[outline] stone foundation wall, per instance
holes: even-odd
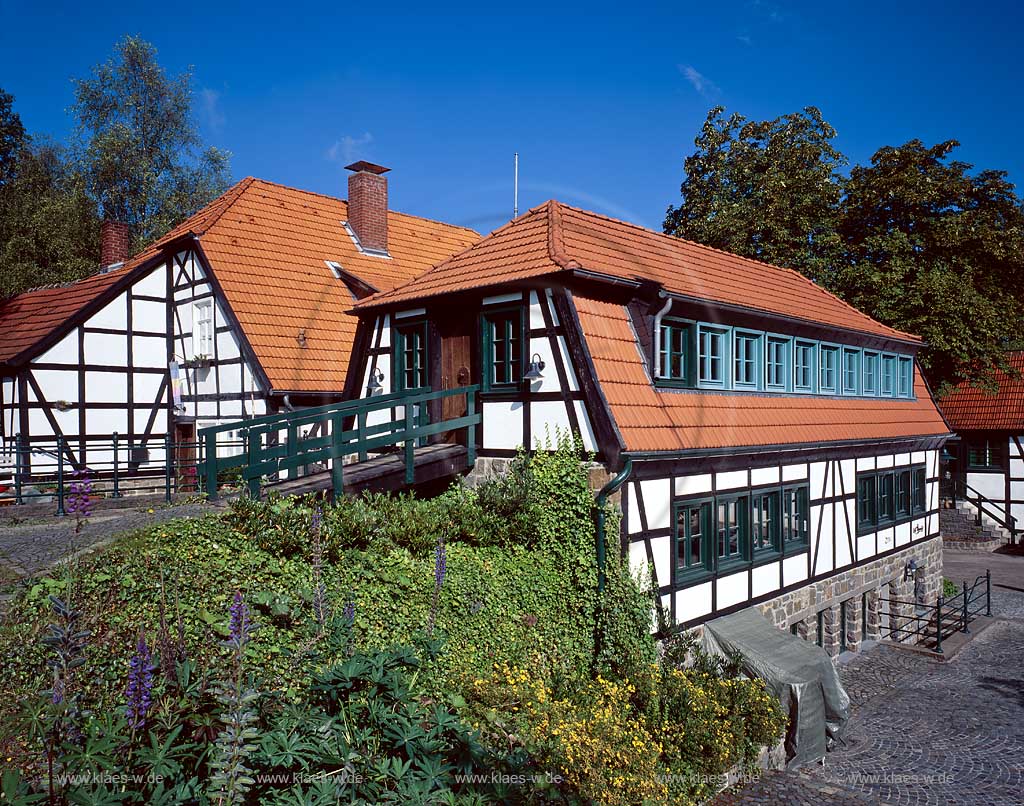
[[[882,624],[883,620],[897,625],[906,623],[913,614],[913,606],[882,604],[889,599],[933,605],[941,591],[942,577],[942,538],[936,537],[886,557],[838,574],[762,603],[758,607],[769,620],[781,629],[791,629],[795,626],[796,634],[809,640],[817,640],[821,613],[822,647],[834,658],[839,655],[844,642],[840,634],[842,622],[841,608],[846,604],[846,651],[858,651],[863,640],[878,640],[883,630],[888,631],[888,624]],[[919,567],[914,578],[904,580],[906,566],[913,558]]]

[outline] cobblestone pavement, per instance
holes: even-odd
[[[863,804],[1024,804],[1024,562],[1023,558],[945,551],[944,576],[971,581],[987,569],[992,569],[992,610],[998,621],[974,639],[949,663],[911,652],[877,644],[838,668],[851,701],[851,719],[844,735],[845,743],[826,756],[826,766],[809,765],[798,771],[773,772],[718,797],[715,804],[781,806],[813,804],[840,806]]]
[[[7,577],[29,576],[51,567],[65,557],[97,549],[111,542],[118,534],[180,517],[196,516],[215,510],[215,505],[189,500],[167,506],[161,498],[151,500],[127,498],[108,502],[102,501],[80,531],[76,533],[76,520],[73,516],[55,517],[51,509],[24,508],[25,516],[19,514],[20,508],[6,507],[0,520],[0,571]]]
[[[832,806],[861,806],[880,803],[878,798],[846,787],[840,787],[811,776],[805,772],[795,771],[774,771],[764,775],[753,783],[724,792],[713,801],[714,806],[818,806],[823,803]]]

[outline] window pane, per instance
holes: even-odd
[[[876,521],[876,479],[873,475],[858,479],[858,523],[864,525],[874,525]]]
[[[896,508],[897,516],[905,516],[909,514],[910,510],[911,484],[910,479],[912,473],[908,470],[897,472],[896,481]]]
[[[894,473],[885,473],[879,477],[878,504],[878,519],[880,523],[891,521],[894,516]]]
[[[925,511],[926,505],[926,474],[924,468],[916,468],[913,472],[913,507],[915,512],[919,513]]]
[[[786,371],[788,342],[780,339],[769,338],[767,349],[767,385],[784,387],[786,383]]]
[[[872,395],[876,393],[877,389],[877,374],[878,354],[864,352],[863,357],[863,393],[866,395]]]
[[[898,393],[900,397],[912,397],[913,362],[911,358],[899,357],[899,384]]]
[[[858,365],[859,353],[855,350],[844,350],[843,355],[844,366],[843,369],[843,392],[849,394],[856,394],[858,390]]]
[[[837,356],[838,352],[837,348],[831,347],[822,347],[820,353],[820,376],[819,380],[821,391],[835,391],[836,387]]]

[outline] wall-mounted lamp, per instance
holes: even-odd
[[[378,368],[374,368],[371,374],[369,382],[367,386],[367,396],[371,397],[381,394],[383,390],[384,373]]]
[[[531,358],[528,371],[524,374],[524,380],[531,382],[543,379],[542,371],[545,369],[545,363],[537,352]]]
[[[906,565],[904,571],[904,581],[908,581],[912,578],[916,578],[916,572],[919,570],[923,570],[923,566],[918,566],[918,565],[915,559],[911,559]]]

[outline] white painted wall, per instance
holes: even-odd
[[[676,477],[627,482],[624,498],[624,526],[631,566],[635,569],[653,567],[660,587],[672,584],[671,516],[673,500],[707,498],[715,488],[719,493],[740,492],[756,486],[808,482],[810,497],[810,544],[807,549],[753,567],[673,591],[677,622],[691,622],[750,600],[770,596],[782,589],[808,580],[809,576],[825,577],[867,562],[885,552],[937,534],[937,517],[926,513],[907,522],[858,537],[856,530],[856,473],[862,471],[924,463],[928,480],[938,477],[938,451],[925,452],[885,454],[865,458],[803,462],[754,469],[746,470],[680,475]],[[935,510],[938,505],[938,482],[926,482],[926,511]],[[641,496],[647,523],[641,522]]]

